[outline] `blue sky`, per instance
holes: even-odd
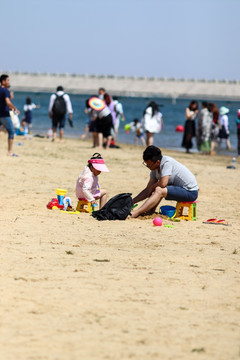
[[[217,79],[240,80],[239,66],[240,62],[239,28],[240,0],[94,0],[43,0],[39,1],[21,0],[0,0],[2,34],[0,38],[1,55],[0,60],[0,70],[35,72],[120,75],[130,76],[145,76],[206,79]]]

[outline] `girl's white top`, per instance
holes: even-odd
[[[23,109],[24,109],[25,112],[30,111],[31,111],[36,108],[36,105],[33,103],[29,104],[25,104]]]
[[[225,127],[226,133],[229,134],[229,122],[228,115],[224,114],[226,115],[222,115],[219,117],[221,126],[224,127]]]
[[[143,124],[144,130],[149,132],[152,133],[158,133],[161,131],[162,125],[162,114],[159,112],[153,115],[152,112],[152,108],[150,107],[149,106],[146,110],[146,112],[143,118]]]
[[[99,195],[100,191],[99,190],[98,180],[98,176],[95,176],[88,166],[86,166],[79,176],[76,185],[76,195],[78,199],[81,198],[87,199],[90,202],[96,199],[94,198]]]
[[[189,115],[190,119],[188,120],[195,120],[197,117],[198,113],[192,110],[189,110]]]

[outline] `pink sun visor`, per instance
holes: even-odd
[[[88,160],[88,163],[92,164],[93,167],[97,170],[103,172],[109,172],[109,170],[105,164],[104,160],[102,159],[92,159]]]

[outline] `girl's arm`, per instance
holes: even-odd
[[[93,183],[93,178],[91,177],[85,177],[84,182],[83,180],[82,191],[83,193],[85,198],[90,202],[94,201],[95,199],[91,191]]]
[[[191,113],[189,108],[186,108],[185,113],[186,120],[190,120],[191,118]]]

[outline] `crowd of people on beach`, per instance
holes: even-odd
[[[107,148],[112,147],[116,147],[115,142],[117,138],[120,121],[125,121],[125,117],[122,104],[116,96],[109,95],[104,88],[99,88],[98,93],[99,100],[103,100],[102,107],[98,108],[99,107],[90,100],[98,96],[94,96],[86,100],[85,114],[88,114],[88,121],[87,121],[84,133],[81,137],[82,139],[86,138],[88,132],[92,132],[93,142],[93,147],[103,147]],[[158,108],[158,105],[153,101],[151,101],[144,110],[142,119],[135,118],[131,123],[125,125],[125,129],[127,132],[132,131],[135,133],[135,144],[137,145],[140,139],[142,144],[144,146],[152,145],[153,143],[154,134],[161,131],[163,124],[162,115]],[[143,137],[145,132],[146,139]]]
[[[186,153],[190,153],[190,150],[193,146],[192,139],[196,136],[197,149],[203,154],[211,155],[215,154],[215,150],[216,146],[221,146],[222,141],[226,140],[226,149],[231,150],[230,138],[229,121],[228,115],[229,111],[228,107],[222,106],[218,109],[215,103],[204,101],[201,104],[201,108],[199,111],[199,106],[197,100],[192,100],[189,104],[185,111],[185,116],[186,118],[182,143],[182,147],[186,148]],[[240,155],[240,147],[239,126],[240,110],[238,110],[238,117],[237,121],[238,131],[238,155]]]
[[[192,100],[185,110],[185,123],[182,144],[188,154],[193,146],[193,138],[196,137],[196,144],[199,151],[203,154],[214,154],[217,146],[221,146],[223,139],[226,143],[226,149],[231,150],[229,123],[228,115],[229,111],[228,107],[222,106],[218,109],[215,103],[203,101],[199,110],[198,100]],[[86,100],[85,109],[88,118],[86,122],[85,130],[80,139],[85,139],[90,132],[92,134],[93,148],[104,148],[117,147],[116,142],[118,137],[119,127],[121,122],[126,120],[124,113],[123,106],[118,97],[110,95],[103,87],[99,87],[97,95],[93,95]],[[20,112],[13,104],[14,95],[12,91],[10,93],[10,81],[8,75],[2,74],[0,80],[1,84],[0,91],[0,126],[8,132],[8,155],[17,156],[12,150],[14,135],[26,135],[31,134],[32,128],[32,111],[40,107],[32,102],[30,97],[26,97],[26,102],[23,108],[23,116],[20,123],[19,116]],[[163,127],[163,115],[159,110],[159,106],[155,101],[150,101],[143,111],[141,119],[135,118],[129,123],[124,126],[126,132],[131,131],[135,133],[135,144],[137,145],[139,140],[143,146],[149,146],[153,145],[155,134],[160,133]],[[59,130],[59,138],[61,142],[63,140],[66,117],[70,126],[73,127],[73,110],[70,96],[64,92],[64,88],[60,85],[50,97],[48,113],[51,120],[51,127],[48,131],[47,136],[54,142],[57,136],[57,130]],[[236,121],[237,123],[238,141],[238,155],[240,155],[240,110],[239,108]]]

